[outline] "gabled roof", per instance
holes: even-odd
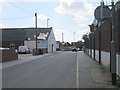
[[[48,39],[50,33],[51,32],[52,28],[37,28],[37,37],[41,37],[41,39],[43,38],[44,39],[44,37],[47,39]],[[35,37],[36,37],[36,29],[35,28],[25,28],[24,31],[25,32],[25,39],[28,40],[28,38],[30,38],[30,40],[35,40]],[[43,36],[43,34],[47,36]],[[37,38],[40,39],[40,38]],[[42,36],[41,36],[42,35]]]
[[[9,41],[20,40],[24,40],[25,36],[25,35],[24,31],[17,28],[4,28],[6,29],[1,29],[2,33],[2,36],[1,35],[0,37],[2,37],[2,42],[3,41]]]
[[[2,28],[4,29],[0,29],[1,30],[0,33],[2,30],[2,36],[1,35],[0,37],[2,37],[2,42],[3,41],[7,41],[22,40],[30,40],[28,39],[33,40],[35,40],[36,34],[36,28]],[[42,39],[48,39],[50,33],[52,29],[52,27],[50,28],[37,28],[37,38],[39,35],[39,39],[38,37],[39,40],[41,36],[42,37],[44,35],[46,36]]]

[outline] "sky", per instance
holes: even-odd
[[[94,11],[96,8],[96,7],[100,5],[100,1],[102,0],[0,0],[0,28],[20,28],[35,27],[35,14],[37,11],[37,21],[38,21],[37,25],[39,28],[46,27],[47,27],[47,20],[49,17],[48,23],[48,27],[53,27],[54,34],[57,41],[62,41],[62,34],[63,32],[64,41],[67,42],[71,42],[78,41],[82,40],[82,36],[85,34],[89,33],[89,27],[88,25],[92,24],[92,23],[94,19]],[[108,3],[112,0],[104,0],[106,4],[110,4]]]

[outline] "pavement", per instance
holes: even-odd
[[[18,59],[16,60],[5,62],[4,61],[1,65],[0,63],[0,69],[2,69],[13,66],[27,62],[38,59],[39,58],[52,54],[50,53],[46,53],[46,54],[34,56],[31,54],[18,54]]]
[[[86,54],[82,52],[76,54],[79,54],[77,55],[78,63],[79,81],[79,87],[82,88],[86,87],[87,88],[99,88],[97,87],[102,88],[116,88],[116,86],[113,86],[111,83],[111,78],[110,73],[104,72],[103,71],[101,67],[103,67],[96,61],[95,61],[92,59]]]

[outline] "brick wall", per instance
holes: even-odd
[[[111,20],[109,19],[107,20],[105,20],[101,26],[96,28],[95,32],[94,30],[94,35],[93,34],[88,36],[92,37],[91,38],[91,41],[90,41],[92,49],[93,49],[94,44],[93,40],[94,42],[94,36],[95,34],[95,49],[98,50],[99,50],[99,42],[100,44],[99,39],[99,33],[101,33],[101,39],[100,37],[101,45],[101,51],[110,52],[110,49],[111,45],[110,47],[111,43],[111,31],[112,27],[111,24]],[[117,14],[116,19],[117,17],[116,22],[116,27],[115,28],[116,32],[115,30],[116,36],[115,34],[116,38],[115,36],[116,40],[116,50],[119,55],[120,53],[120,16],[119,18],[120,14],[120,9],[118,13],[117,11]],[[88,46],[90,45],[86,45],[88,47],[86,48],[90,48]],[[85,42],[85,43],[89,44],[86,42]]]
[[[101,51],[110,52],[111,40],[111,21],[109,20],[105,21],[101,26]],[[100,28],[99,27],[99,29],[100,29]]]
[[[116,50],[117,48],[117,53],[120,54],[120,8],[116,13],[116,37],[117,35],[116,39],[117,47]]]
[[[18,54],[14,52],[16,51],[12,50],[0,50],[0,54],[2,57],[2,62],[10,61],[13,60],[17,60],[18,58]]]

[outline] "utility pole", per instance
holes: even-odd
[[[37,54],[37,11],[35,14],[35,22],[36,34],[36,56]]]
[[[64,34],[62,32],[62,44],[64,41]]]
[[[112,20],[111,18],[112,22],[112,35],[111,48],[111,65],[112,79],[112,85],[116,85],[116,50],[115,37],[115,9],[114,0],[111,0],[112,10],[111,14]]]
[[[51,19],[47,18],[47,29],[48,27],[48,21]]]
[[[73,38],[74,43],[75,41],[75,33],[74,31]]]

